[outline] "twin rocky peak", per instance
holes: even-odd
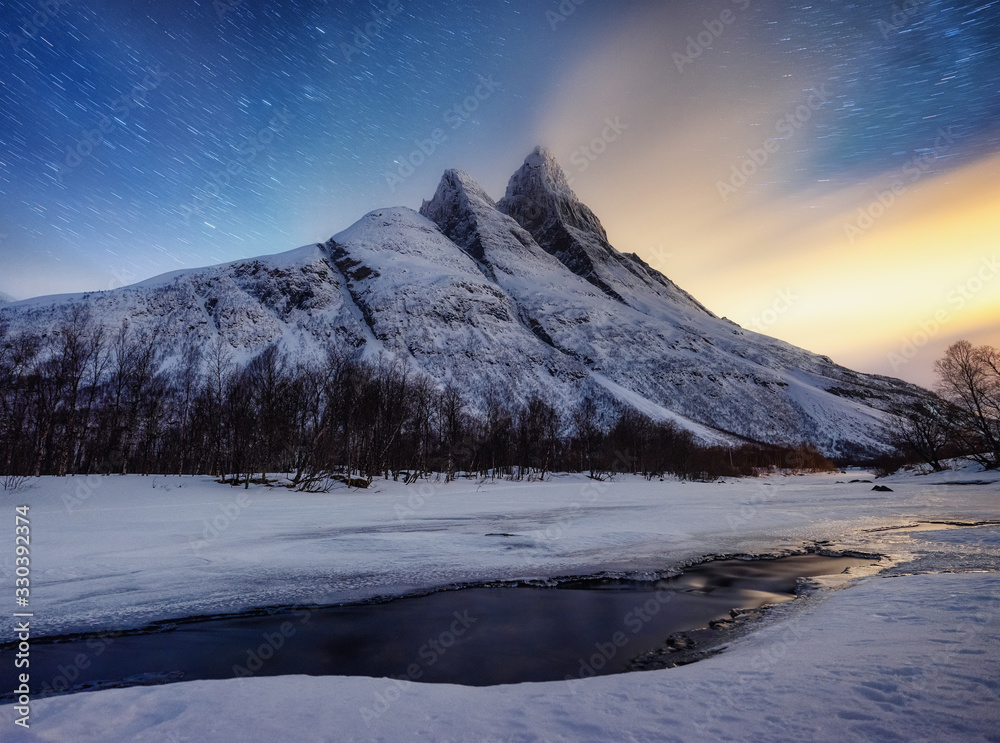
[[[486,398],[498,388],[511,395],[541,394],[566,410],[583,396],[594,398],[605,409],[633,408],[655,419],[672,421],[711,444],[750,440],[783,443],[812,442],[831,455],[883,450],[882,411],[902,397],[922,394],[914,387],[898,380],[855,373],[821,356],[742,328],[717,316],[638,256],[613,249],[598,217],[576,197],[559,165],[548,151],[537,147],[510,180],[503,198],[496,203],[466,172],[446,170],[433,198],[423,203],[419,215],[402,208],[375,211],[325,245],[345,277],[351,294],[379,342],[411,357],[434,377],[458,382],[473,400]]]
[[[573,192],[562,169],[548,150],[538,147],[528,156],[523,165],[510,179],[505,196],[497,204],[466,172],[446,170],[433,199],[424,202],[420,213],[438,225],[441,231],[478,261],[490,266],[492,251],[504,250],[504,244],[519,248],[536,260],[543,260],[540,251],[550,254],[573,273],[589,282],[613,299],[637,309],[646,308],[649,293],[709,314],[708,310],[636,255],[620,253],[611,246],[600,220]],[[495,239],[499,235],[514,237],[516,242]],[[491,240],[497,244],[486,247]]]
[[[154,329],[170,364],[191,344],[209,350],[220,340],[243,362],[275,343],[295,359],[322,359],[335,347],[375,360],[388,356],[439,385],[455,384],[473,414],[487,415],[492,400],[524,401],[535,395],[554,405],[569,426],[576,406],[588,398],[607,421],[629,409],[655,420],[674,422],[708,444],[751,440],[785,444],[810,442],[832,456],[886,449],[882,411],[924,392],[899,380],[853,372],[822,356],[743,328],[714,314],[639,257],[614,250],[596,214],[578,200],[553,156],[539,147],[512,177],[503,198],[497,203],[464,172],[447,170],[433,198],[416,211],[400,207],[375,210],[327,242],[279,254],[173,273],[110,291],[29,300],[0,306],[0,324],[40,337],[73,316],[80,305],[108,328],[127,323],[137,332]]]

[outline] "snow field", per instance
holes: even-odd
[[[42,478],[24,491],[3,496],[8,508],[29,503],[32,521],[32,603],[34,636],[91,629],[121,630],[166,618],[228,612],[269,605],[333,603],[485,580],[551,577],[598,573],[655,574],[710,555],[796,551],[821,540],[828,547],[892,554],[899,577],[857,576],[815,581],[823,589],[772,610],[773,619],[717,656],[683,668],[561,682],[485,688],[438,686],[388,679],[281,677],[178,683],[33,700],[31,730],[15,729],[9,704],[0,719],[4,740],[145,741],[269,741],[273,740],[636,741],[995,741],[1000,717],[1000,575],[1000,525],[932,531],[881,530],[926,521],[997,521],[1000,483],[970,469],[925,476],[904,473],[882,481],[895,492],[873,494],[866,473],[774,477],[715,484],[646,481],[632,476],[601,484],[573,474],[542,483],[460,481],[412,486],[377,481],[373,490],[307,494],[257,487],[234,489],[203,478]],[[13,570],[13,531],[0,535],[3,582],[10,583]],[[12,622],[3,624],[4,640],[12,639]]]

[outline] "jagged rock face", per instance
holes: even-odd
[[[448,170],[444,174],[435,195],[430,202],[424,201],[420,213],[438,225],[446,236],[464,249],[475,260],[482,261],[485,249],[481,242],[478,220],[482,211],[475,207],[482,206],[487,211],[495,211],[495,203],[467,174],[453,170]]]
[[[564,172],[550,153],[542,148],[536,148],[526,159],[521,169],[510,179],[505,196],[499,204],[501,210],[515,219],[533,234],[546,228],[552,229],[573,230],[596,237],[603,245],[604,253],[612,256],[613,250],[607,240],[606,232],[596,215],[586,206],[579,201],[569,184]]]
[[[433,199],[423,204],[422,213],[436,222],[444,234],[475,258],[481,270],[515,300],[523,322],[540,339],[587,367],[590,381],[616,399],[625,399],[654,417],[668,418],[710,440],[704,424],[755,439],[797,441],[804,437],[835,447],[839,431],[852,430],[851,437],[868,437],[874,424],[869,407],[865,413],[826,391],[832,380],[854,374],[823,358],[778,341],[743,330],[702,310],[683,296],[677,299],[648,291],[640,295],[641,283],[628,287],[640,299],[633,308],[584,278],[572,273],[508,215],[503,214],[469,175],[451,170],[444,175]],[[567,187],[560,169],[536,150],[525,166],[547,171],[545,182]],[[876,397],[890,392],[881,384],[868,391]],[[822,407],[829,418],[806,411]],[[543,179],[543,173],[533,172],[529,178]],[[592,214],[585,206],[574,213]],[[541,206],[528,209],[539,214]],[[552,195],[541,191],[542,200]]]
[[[610,296],[620,301],[625,301],[600,269],[609,259],[614,260],[612,250],[603,227],[595,215],[576,198],[567,181],[563,172],[547,152],[539,147],[528,157],[522,167],[510,180],[505,197],[497,204],[500,210],[514,219],[531,234],[539,244],[576,274],[586,279]]]
[[[532,264],[542,263],[550,271],[557,271],[561,278],[565,278],[565,270],[537,244],[531,234],[513,219],[499,211],[496,204],[468,174],[450,169],[444,175],[432,200],[423,204],[420,213],[437,224],[443,233],[472,257],[488,272],[498,269],[508,274],[524,273],[527,266],[512,264],[512,261],[525,260]]]
[[[656,419],[672,420],[708,443],[750,439],[780,443],[813,442],[829,454],[882,447],[879,419],[890,402],[924,392],[901,381],[852,372],[823,357],[718,319],[670,281],[637,258],[619,253],[610,245],[597,217],[576,199],[557,163],[541,148],[530,155],[498,205],[467,173],[447,170],[433,198],[417,213],[401,207],[374,211],[327,242],[282,254],[170,274],[115,291],[29,300],[0,307],[0,325],[7,322],[10,332],[48,333],[80,303],[105,325],[116,328],[125,318],[137,328],[160,326],[164,349],[176,356],[191,339],[206,346],[221,337],[241,360],[277,342],[298,358],[320,358],[332,347],[352,349],[370,357],[385,355],[442,384],[455,383],[476,410],[492,395],[514,401],[538,394],[566,412],[586,394],[606,408],[632,407]]]
[[[237,361],[246,359],[271,343],[282,342],[292,353],[319,357],[328,344],[361,349],[371,341],[371,333],[353,309],[340,272],[320,246],[311,245],[281,254],[249,259],[196,270],[172,272],[137,284],[109,291],[38,298],[3,306],[2,318],[9,322],[8,332],[52,333],[76,306],[85,305],[93,319],[114,330],[125,320],[138,330],[160,326],[159,341],[168,355],[178,353],[185,342],[191,341],[207,348],[213,339],[222,336]]]
[[[523,325],[516,302],[483,272],[473,259],[446,237],[434,223],[409,209],[393,208],[370,213],[349,229],[335,236],[325,247],[344,276],[350,295],[382,350],[398,358],[413,360],[418,368],[438,381],[451,380],[475,399],[491,392],[506,396],[540,394],[567,405],[573,380],[585,377],[585,370],[538,338]],[[539,383],[538,377],[541,370],[551,382]]]
[[[536,148],[509,181],[505,197],[497,205],[499,210],[509,215],[530,232],[540,246],[556,257],[573,272],[589,281],[607,294],[623,303],[645,312],[670,311],[675,304],[686,305],[706,314],[712,314],[693,298],[636,256],[620,253],[611,246],[601,222],[589,208],[581,203],[569,185],[564,173],[552,155],[544,148]],[[665,308],[660,300],[668,300]]]

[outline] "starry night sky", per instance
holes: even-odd
[[[1000,239],[988,207],[998,205],[1000,134],[1000,0],[873,2],[747,0],[574,2],[389,0],[369,1],[187,0],[13,0],[0,13],[0,149],[0,291],[18,298],[57,292],[112,288],[166,271],[280,251],[327,238],[375,208],[391,205],[419,206],[448,166],[466,169],[499,199],[507,178],[536,143],[553,150],[620,250],[637,252],[719,312],[749,326],[782,287],[797,288],[809,296],[765,331],[885,372],[880,361],[911,325],[929,314]],[[852,358],[847,341],[815,342],[819,319],[855,302],[835,282],[826,298],[808,277],[823,274],[835,255],[854,264],[855,275],[878,274],[903,297],[920,294],[924,305],[884,299],[897,319]],[[975,218],[982,231],[960,244],[929,244],[915,250],[922,275],[892,273],[907,248],[906,228],[925,216],[930,202],[942,235]],[[858,242],[845,240],[843,227],[916,161],[923,166],[891,212]],[[749,152],[773,138],[776,150],[735,192],[721,199],[719,187]],[[981,335],[1000,312],[1000,278],[967,318],[950,329]],[[411,174],[404,160],[437,129],[447,135]],[[938,257],[955,254],[958,270],[932,292],[921,281],[943,280]],[[627,128],[595,153],[590,147],[616,117]],[[798,110],[809,116],[783,135],[775,124]],[[801,108],[818,89],[825,97],[815,108]]]

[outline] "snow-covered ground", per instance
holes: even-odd
[[[1000,475],[969,470],[924,476],[904,474],[878,481],[895,492],[873,493],[863,473],[778,477],[713,484],[646,481],[634,477],[600,484],[579,476],[562,476],[545,483],[463,482],[409,486],[379,482],[373,490],[308,495],[264,488],[234,489],[200,478],[44,478],[23,492],[0,494],[13,522],[14,505],[31,505],[33,634],[137,627],[153,620],[284,604],[321,604],[499,578],[542,578],[607,571],[633,573],[664,571],[713,554],[796,551],[821,540],[833,547],[892,554],[896,565],[881,575],[822,581],[824,589],[775,610],[773,620],[720,655],[684,668],[566,682],[477,689],[360,678],[275,677],[104,691],[33,701],[30,732],[15,728],[9,704],[0,717],[3,740],[139,741],[402,740],[880,740],[995,740],[1000,720],[1000,526],[933,531],[884,529],[927,521],[1000,521]],[[2,583],[13,586],[12,528],[0,535]],[[3,623],[2,640],[14,638],[14,621]]]

